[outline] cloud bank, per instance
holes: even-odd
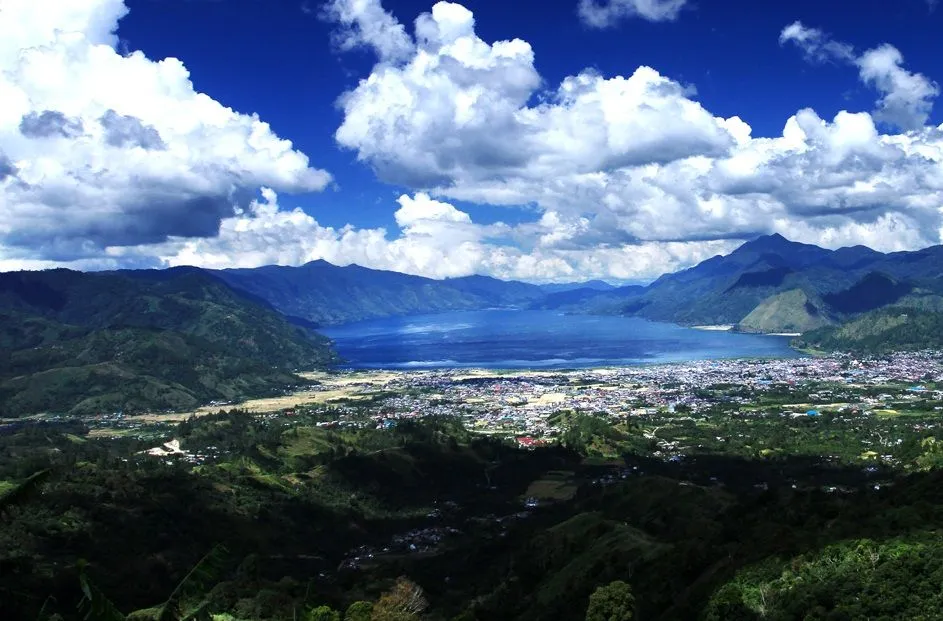
[[[125,56],[116,51],[116,27],[128,10],[121,0],[6,0],[0,12],[0,191],[0,258],[67,262],[101,256],[105,249],[159,242],[173,236],[192,237],[215,235],[221,222],[263,186],[297,192],[322,190],[330,180],[329,173],[311,167],[306,156],[278,137],[257,116],[238,113],[194,89],[185,66],[178,59],[150,60],[138,51]]]
[[[536,70],[534,49],[523,39],[486,42],[477,33],[473,14],[461,5],[441,1],[407,27],[375,0],[333,0],[322,11],[336,25],[335,48],[372,50],[377,59],[370,72],[336,102],[344,117],[334,136],[338,147],[354,154],[382,180],[409,189],[394,203],[396,230],[324,226],[302,210],[279,204],[278,194],[321,190],[331,179],[258,118],[235,112],[194,89],[180,60],[151,61],[138,52],[124,57],[114,51],[116,23],[127,10],[119,0],[81,0],[64,12],[50,9],[53,0],[11,0],[0,14],[0,100],[12,102],[0,109],[0,269],[69,265],[79,267],[192,264],[213,267],[297,264],[316,259],[439,277],[481,273],[536,281],[649,279],[726,251],[757,234],[778,232],[790,238],[831,247],[862,243],[887,252],[940,243],[943,219],[943,128],[925,125],[939,90],[933,80],[907,69],[900,51],[885,43],[862,53],[798,21],[782,30],[780,43],[797,46],[808,60],[852,66],[878,96],[873,112],[841,112],[829,119],[805,108],[786,119],[779,135],[758,138],[742,118],[716,116],[697,101],[695,89],[643,65],[622,76],[602,76],[590,68],[550,85]],[[473,208],[456,208],[458,201],[528,209],[532,220],[514,225],[476,223]],[[683,2],[613,2],[619,18],[672,19]]]
[[[862,81],[874,86],[881,95],[876,112],[842,112],[828,120],[804,108],[785,121],[781,136],[756,139],[743,119],[716,117],[695,100],[693,90],[645,66],[626,76],[603,77],[588,69],[548,89],[535,69],[533,48],[520,39],[487,43],[476,34],[473,14],[460,5],[442,2],[416,20],[413,53],[393,61],[381,53],[371,74],[338,100],[345,116],[335,138],[388,181],[414,187],[440,197],[501,205],[536,205],[543,214],[529,239],[545,252],[588,252],[609,248],[633,249],[647,243],[685,242],[694,246],[774,232],[805,241],[830,245],[865,243],[886,251],[939,243],[943,200],[943,129],[923,126],[938,90],[926,77],[904,70],[902,56],[887,44],[857,56],[853,49],[797,22],[784,30],[780,41],[798,44],[809,59],[847,62],[858,67]],[[370,20],[377,2],[335,0],[353,23]],[[882,121],[903,127],[907,133],[881,133],[877,124]]]

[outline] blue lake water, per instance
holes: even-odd
[[[518,368],[568,368],[629,365],[725,358],[785,358],[799,355],[789,347],[790,338],[699,330],[635,318],[579,315],[563,315],[555,311],[488,310],[451,312],[414,316],[375,319],[328,328],[321,331],[333,341],[347,368],[386,369],[474,367],[507,369]]]

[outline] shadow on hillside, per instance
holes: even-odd
[[[787,559],[843,540],[867,538],[877,541],[943,527],[943,472],[924,473],[901,476],[824,463],[819,457],[797,457],[765,461],[701,455],[675,463],[637,457],[626,459],[626,467],[596,466],[585,468],[582,473],[589,482],[572,502],[537,510],[531,518],[513,524],[505,538],[472,542],[448,555],[411,568],[443,606],[457,606],[482,593],[480,618],[526,621],[582,618],[588,597],[596,586],[620,579],[631,582],[639,604],[640,619],[696,619],[712,593],[740,569],[773,556]],[[606,486],[591,484],[608,473],[619,480]]]

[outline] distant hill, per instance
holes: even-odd
[[[568,313],[619,314],[688,325],[735,324],[741,330],[753,332],[799,332],[846,321],[860,314],[904,301],[910,296],[943,295],[943,246],[916,251],[885,254],[860,246],[830,250],[789,240],[777,234],[748,241],[727,256],[716,256],[690,268],[661,276],[649,285],[614,287],[603,280],[541,286],[480,276],[438,280],[355,266],[339,267],[320,260],[298,267],[271,266],[253,269],[222,270],[214,273],[232,287],[264,300],[288,316],[318,325],[332,325],[376,317],[501,307],[561,310]]]
[[[690,325],[733,324],[747,332],[800,332],[807,347],[880,351],[934,346],[939,337],[933,333],[943,309],[943,247],[885,254],[860,246],[833,251],[771,235],[748,242],[726,256],[716,256],[686,270],[664,275],[647,286],[613,287],[600,281],[542,286],[478,276],[437,280],[355,266],[339,267],[320,260],[301,266],[211,271],[188,268],[86,274],[65,270],[0,274],[0,417],[47,411],[79,414],[189,408],[210,401],[269,394],[299,380],[292,371],[325,366],[334,359],[328,341],[315,332],[316,327],[386,316],[491,308],[550,309],[568,313],[620,314]]]
[[[374,270],[354,265],[341,267],[319,260],[297,267],[272,266],[250,269],[219,270],[213,273],[232,287],[265,300],[282,313],[322,325],[331,325],[379,317],[456,310],[470,310],[497,307],[527,307],[545,295],[540,286],[479,276],[437,280],[387,271]]]
[[[533,303],[531,307],[537,309],[556,309],[574,312],[612,313],[614,309],[619,309],[621,304],[624,300],[633,298],[646,290],[644,286],[634,285],[621,287],[604,290],[593,288],[586,288],[566,289],[550,293]]]
[[[301,380],[292,371],[325,366],[334,359],[327,340],[306,327],[295,325],[260,301],[236,292],[208,273],[191,267],[166,270],[83,273],[66,270],[0,273],[0,416],[14,416],[45,411],[75,414],[146,411],[189,408],[214,400],[230,400],[275,392]]]
[[[870,272],[859,281],[845,290],[824,296],[824,301],[839,313],[848,314],[863,313],[896,303],[902,298],[914,290],[913,284],[906,282],[899,282],[887,275],[876,272]]]
[[[540,285],[540,287],[545,293],[556,293],[574,290],[581,290],[585,289],[599,291],[609,291],[617,288],[616,286],[601,280],[593,280],[589,281],[574,283],[548,284]]]

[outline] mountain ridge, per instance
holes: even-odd
[[[811,329],[842,323],[864,312],[907,301],[907,296],[913,293],[932,296],[943,293],[943,246],[885,254],[863,246],[854,246],[831,250],[791,241],[780,235],[768,235],[745,243],[727,255],[717,255],[687,269],[663,275],[644,288],[636,291],[615,307],[602,296],[588,296],[566,309],[572,312],[599,312],[629,315],[687,325],[732,324],[751,332],[794,332],[799,325]],[[794,303],[803,297],[814,301],[815,314],[805,316]],[[781,295],[791,291],[801,292],[790,301]],[[793,307],[787,312],[782,304]]]
[[[259,301],[252,301],[202,270],[187,269],[85,273],[68,270],[0,273],[0,416],[17,416],[44,411],[75,415],[189,409],[213,400],[225,401],[277,393],[289,385],[304,383],[293,371],[328,366],[335,358],[326,338],[305,327],[298,326]]]
[[[717,255],[683,270],[664,274],[646,285],[613,286],[600,280],[551,285],[502,280],[482,275],[437,279],[356,265],[338,266],[321,259],[298,266],[269,266],[215,270],[183,266],[160,270],[123,270],[99,273],[160,286],[160,282],[211,278],[246,303],[278,313],[289,324],[303,330],[379,317],[491,308],[552,309],[570,313],[617,314],[687,325],[732,325],[749,332],[795,332],[842,324],[862,314],[893,305],[915,304],[934,307],[937,299],[943,300],[943,245],[911,251],[884,253],[859,245],[832,250],[789,240],[778,233],[749,240],[726,255]],[[51,285],[73,271],[45,269],[45,281],[25,288],[17,282],[32,272],[7,273],[0,284],[0,295],[16,290],[21,299],[34,299],[53,306],[67,304],[62,291]],[[116,317],[130,317],[136,307],[132,303]]]

